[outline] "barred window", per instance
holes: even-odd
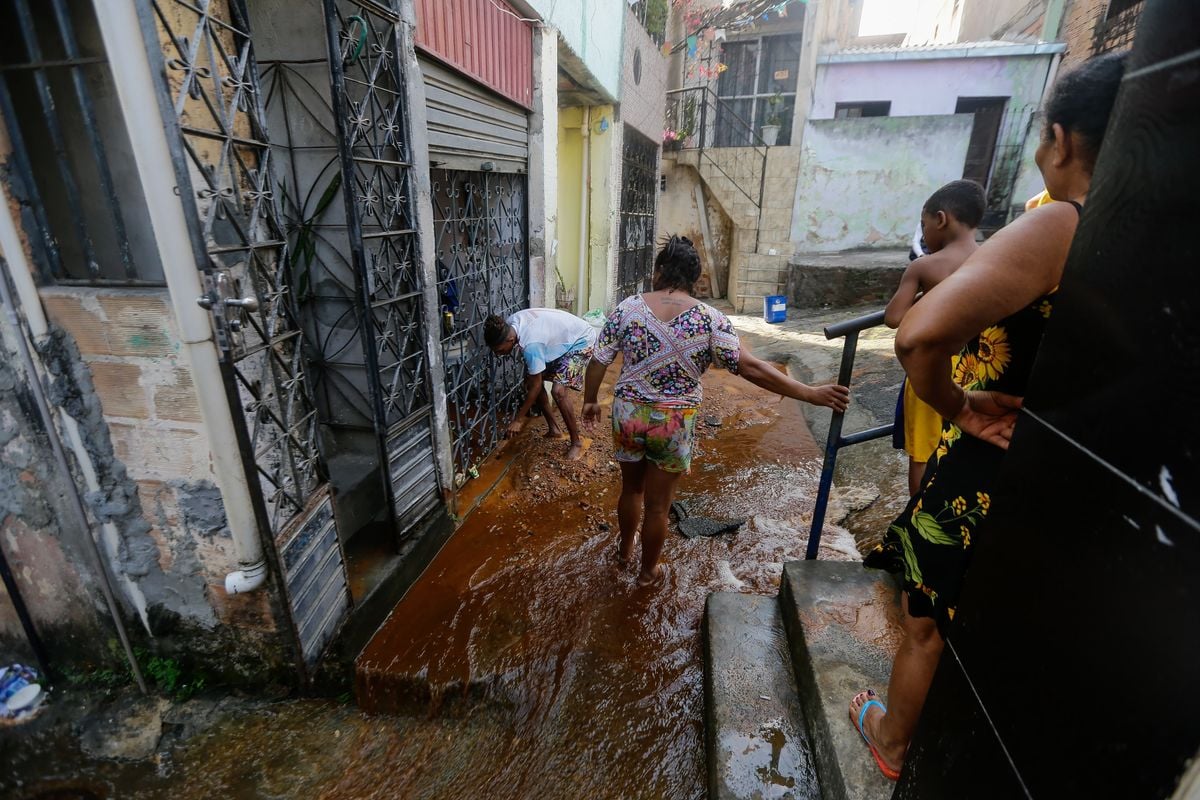
[[[148,214],[123,118],[91,3],[66,0],[1,0],[0,5],[0,110],[12,147],[11,168],[5,177],[21,206],[42,282],[162,285],[164,275],[154,245]]]

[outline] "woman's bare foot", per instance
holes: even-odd
[[[582,457],[584,446],[583,441],[573,441],[569,449],[566,457],[568,461],[577,461]]]
[[[664,575],[663,567],[657,564],[650,573],[644,571],[640,573],[637,579],[637,586],[640,588],[647,588],[655,586],[659,584],[663,581]]]
[[[558,424],[548,421],[548,429],[544,438],[554,440],[566,438],[566,435],[562,429]]]
[[[903,764],[907,748],[906,744],[899,747],[888,745],[881,733],[880,727],[885,714],[880,705],[872,705],[863,718],[862,727],[867,739],[888,767],[899,772]],[[855,695],[850,702],[849,712],[856,727],[863,707],[871,700],[881,700],[871,688]]]
[[[630,564],[630,558],[622,553],[619,545],[612,553],[611,559],[618,569],[623,571],[629,568]]]

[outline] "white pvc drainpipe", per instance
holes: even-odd
[[[576,311],[581,317],[586,311],[585,298],[587,271],[589,231],[590,190],[590,106],[584,106],[581,130],[582,142],[581,192],[579,225],[578,264]]]
[[[240,458],[238,441],[219,366],[219,359],[208,312],[196,304],[204,293],[191,244],[191,237],[183,207],[176,195],[175,171],[156,97],[158,90],[145,49],[158,44],[144,41],[134,0],[92,0],[125,121],[181,339],[182,348],[191,366],[200,410],[209,441],[214,476],[220,489],[240,568],[226,576],[225,589],[231,594],[253,591],[264,585],[267,570],[246,472]]]

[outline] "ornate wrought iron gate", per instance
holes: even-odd
[[[618,302],[634,294],[649,290],[653,269],[657,189],[657,167],[658,149],[655,144],[626,125],[624,132],[621,205],[616,298]]]
[[[293,197],[272,162],[281,144],[267,139],[262,88],[243,0],[151,0],[165,57],[164,107],[170,109],[167,126],[178,131],[176,166],[182,201],[192,220],[197,262],[206,273],[235,417],[243,422],[242,457],[261,475],[261,526],[277,547],[287,598],[305,662],[314,663],[349,612],[351,600],[319,442],[321,426],[366,426],[374,434],[390,514],[400,532],[407,531],[439,504],[422,308],[422,284],[412,201],[399,16],[391,6],[372,0],[323,0],[320,8],[328,56],[324,81],[303,79],[329,114],[309,115],[327,139],[315,145],[292,143],[292,129],[285,131]],[[304,193],[316,191],[323,214],[340,191],[344,199],[344,218],[321,222],[301,196],[300,172],[305,171]],[[339,269],[314,269],[317,253],[342,263]],[[283,210],[284,205],[301,216],[289,229]],[[357,339],[363,359],[348,357]],[[324,102],[318,82],[330,89]]]
[[[443,314],[442,345],[457,487],[466,481],[502,438],[504,429],[522,400],[523,367],[519,358],[494,358],[483,341],[483,322],[491,312],[505,316],[527,306],[528,291],[526,181],[525,175],[436,169],[431,171],[439,291]]]
[[[398,17],[370,0],[324,0],[334,115],[338,135],[349,246],[357,274],[365,355],[381,458],[386,470],[390,505],[401,531],[406,531],[437,505],[439,498],[433,438],[432,399],[424,350],[423,291],[411,186],[411,172]]]
[[[180,198],[191,224],[196,262],[204,274],[222,357],[222,367],[248,474],[259,474],[258,486],[252,486],[263,533],[276,547],[285,591],[305,664],[313,665],[348,613],[351,603],[326,480],[317,446],[318,421],[312,398],[277,197],[274,192],[272,153],[266,133],[247,16],[240,0],[218,0],[197,5],[181,0],[151,0],[159,43],[147,42],[152,61],[161,59],[155,44],[162,44],[164,108],[171,110],[165,122],[172,139]]]

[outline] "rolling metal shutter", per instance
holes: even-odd
[[[528,156],[528,114],[524,109],[487,90],[465,77],[430,59],[423,57],[419,59],[425,87],[430,158],[435,168],[477,171],[487,169],[482,164],[491,163],[493,172],[526,172]]]

